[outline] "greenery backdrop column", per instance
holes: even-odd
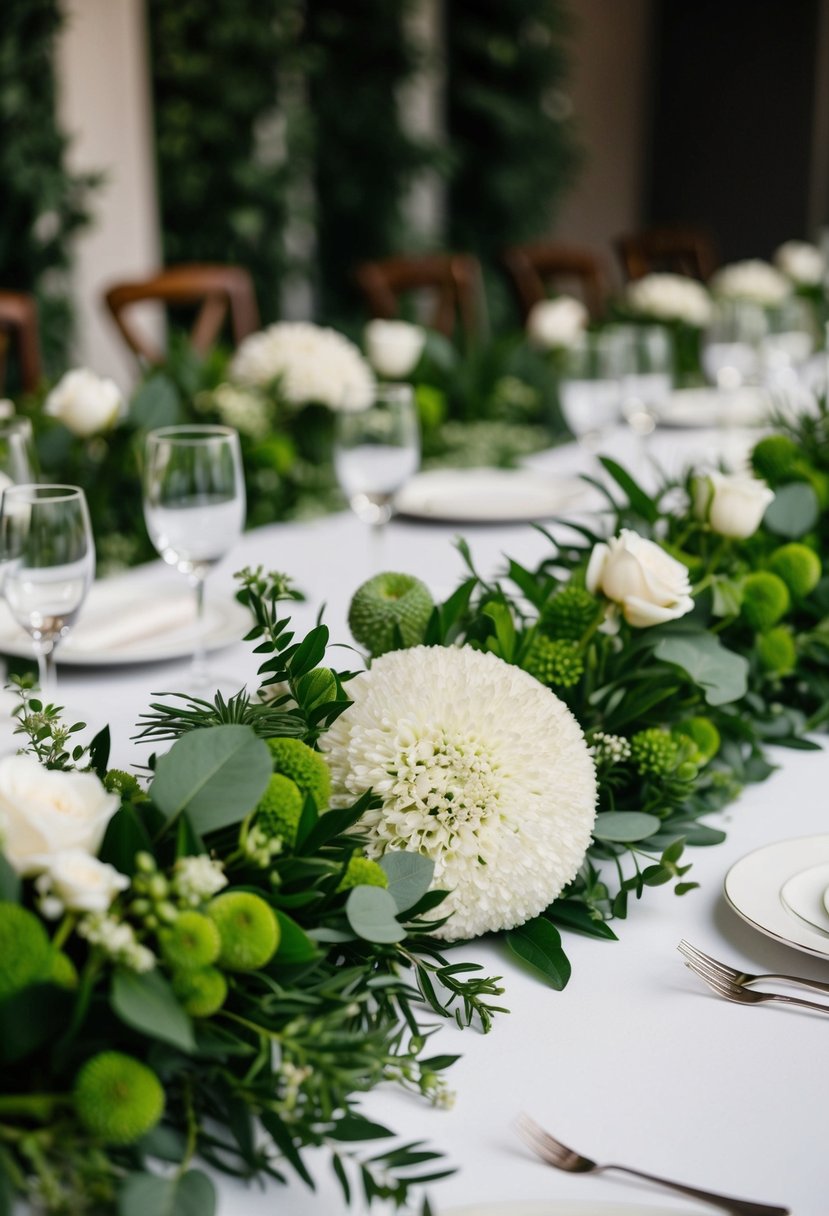
[[[64,167],[68,141],[57,124],[54,66],[55,43],[63,22],[58,0],[4,0],[0,25],[0,267],[0,284],[4,289],[34,293],[38,300],[44,361],[49,372],[64,370],[71,334],[71,311],[68,282],[72,236],[87,223],[86,198],[96,177],[72,174]],[[13,381],[5,390],[15,390]]]

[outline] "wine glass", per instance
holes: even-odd
[[[406,383],[378,383],[369,402],[354,408],[343,408],[335,418],[334,461],[337,479],[356,515],[370,525],[378,539],[392,514],[394,497],[418,468],[420,456],[419,426],[412,388]]]
[[[635,434],[644,437],[652,433],[655,428],[659,409],[666,402],[673,388],[675,356],[671,333],[665,325],[632,325],[617,327],[618,339],[627,344],[629,351],[623,372],[622,391],[622,414]]]
[[[25,417],[13,416],[0,421],[0,493],[9,484],[34,484],[37,479],[37,464],[31,420]]]
[[[723,390],[735,390],[747,384],[756,383],[760,368],[759,347],[767,331],[766,311],[759,305],[743,300],[720,300],[717,305],[714,318],[704,333],[701,358],[703,369],[710,383]]]
[[[770,388],[791,389],[800,385],[800,370],[813,353],[817,339],[816,327],[813,312],[807,300],[797,296],[791,296],[775,307],[767,310],[767,331],[760,343],[760,358],[763,382]]]
[[[208,424],[171,426],[150,431],[146,437],[143,495],[144,516],[150,539],[163,560],[185,574],[195,594],[197,628],[190,677],[193,689],[203,689],[210,683],[204,636],[204,583],[211,568],[229,552],[243,531],[246,505],[243,468],[238,433],[230,427]]]
[[[32,638],[34,652],[38,663],[40,688],[44,694],[53,695],[55,683],[54,651],[74,623],[94,577],[95,567],[95,549],[89,513],[83,490],[74,485],[7,485],[0,501],[0,549],[3,561],[3,591],[13,616]]]
[[[632,372],[632,353],[629,346],[615,330],[606,330],[599,332],[586,331],[574,345],[563,350],[559,398],[564,421],[579,443],[591,452],[597,448],[609,429],[620,420],[623,400],[623,378]]]

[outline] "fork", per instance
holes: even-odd
[[[719,1194],[676,1182],[635,1169],[615,1164],[598,1164],[568,1148],[545,1131],[526,1114],[521,1114],[517,1121],[517,1130],[529,1147],[548,1164],[565,1172],[584,1173],[614,1170],[656,1183],[682,1194],[710,1204],[736,1216],[789,1216],[790,1208],[743,1200]]]
[[[738,1003],[749,1004],[758,1004],[768,1002],[777,1002],[829,1015],[829,1005],[780,993],[772,993],[756,991],[719,975],[705,972],[696,964],[687,961],[688,967],[704,981],[714,992],[728,1000]]]
[[[776,973],[753,974],[740,971],[715,959],[683,939],[677,947],[692,970],[703,978],[707,975],[716,976],[742,986],[748,985],[760,981],[779,981],[829,994],[829,984],[808,978]]]

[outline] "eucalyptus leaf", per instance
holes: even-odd
[[[190,731],[177,740],[169,752],[158,760],[150,791],[151,798],[169,823],[186,810],[195,829],[200,835],[239,822],[254,808],[264,792],[272,773],[272,760],[267,746],[250,727],[242,725],[219,725]]]
[[[407,934],[396,918],[397,906],[391,894],[384,888],[369,886],[358,886],[351,891],[346,902],[346,913],[349,923],[356,934],[367,941],[382,943],[390,943],[402,940]]]
[[[112,1008],[121,1021],[151,1038],[155,1038],[170,1044],[187,1053],[192,1052],[195,1047],[192,1023],[177,1001],[169,984],[157,971],[140,973],[120,968],[114,972],[110,993]]]
[[[596,817],[593,833],[595,839],[608,842],[629,843],[646,839],[659,831],[662,822],[655,816],[641,812],[623,811],[600,812]]]
[[[765,527],[774,534],[790,539],[797,539],[813,528],[819,517],[820,511],[819,502],[812,486],[803,482],[794,482],[778,488],[775,492],[775,497],[766,510],[763,521]]]
[[[506,941],[512,952],[540,973],[555,990],[563,990],[570,977],[571,969],[569,961],[561,946],[561,938],[557,928],[541,916],[505,933]]]
[[[214,1216],[216,1209],[216,1194],[212,1181],[200,1170],[188,1170],[184,1175],[165,1178],[149,1173],[134,1173],[127,1175],[118,1193],[118,1216],[178,1216]]]
[[[402,912],[414,906],[430,888],[435,866],[432,860],[417,853],[402,851],[388,851],[379,860],[379,864],[386,874],[389,881],[388,890],[395,903],[398,912]]]
[[[654,652],[657,659],[681,668],[703,691],[707,702],[712,705],[722,705],[738,700],[746,694],[749,665],[747,658],[725,648],[715,635],[708,633],[684,633],[674,637],[665,637],[658,642]]]

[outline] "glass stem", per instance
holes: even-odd
[[[53,640],[45,638],[34,639],[34,649],[38,666],[38,682],[41,694],[44,700],[53,695],[56,684],[56,679],[54,653],[55,648]]]
[[[209,672],[207,664],[204,630],[205,619],[204,608],[205,575],[195,573],[190,576],[191,585],[194,589],[196,608],[196,629],[194,650],[191,665],[191,682],[196,689],[203,689],[209,684]]]

